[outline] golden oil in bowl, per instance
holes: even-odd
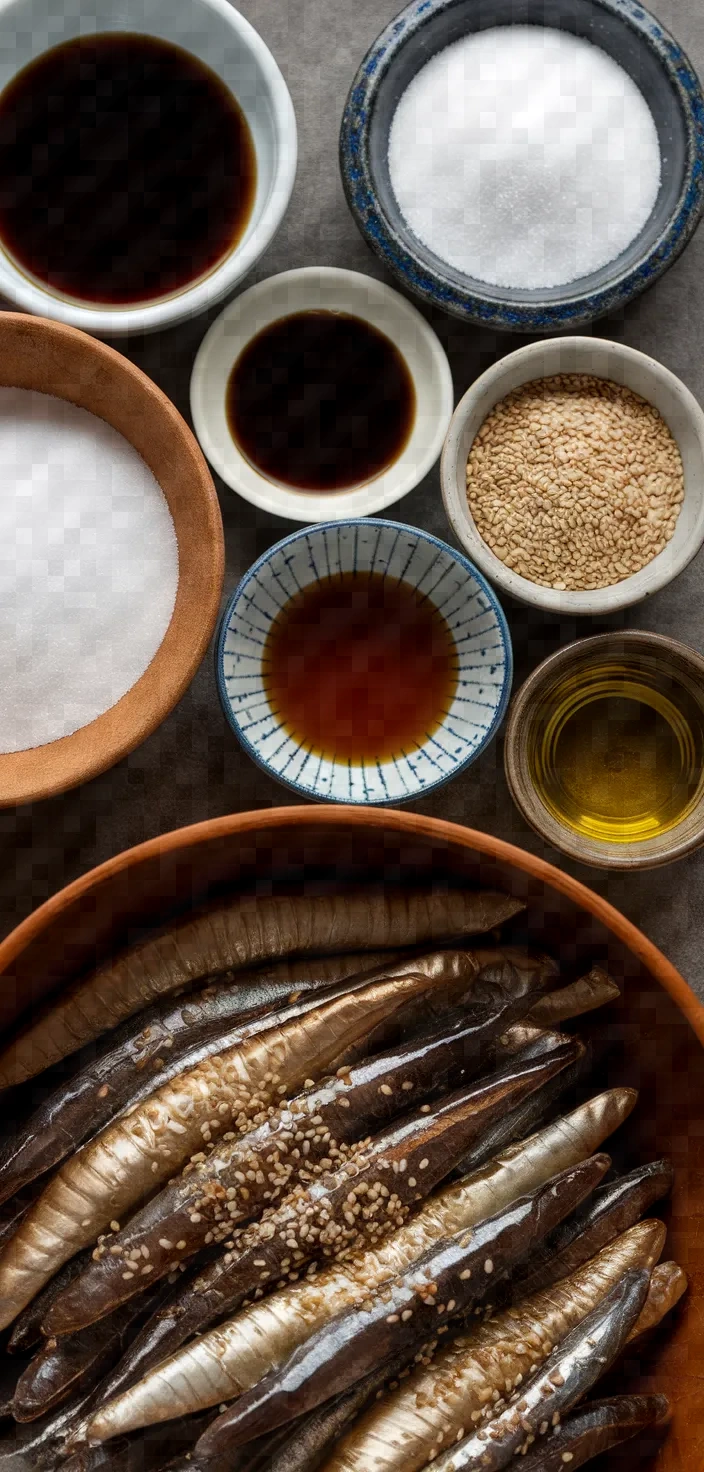
[[[529,771],[536,795],[556,820],[588,839],[613,844],[630,844],[656,838],[679,824],[692,810],[701,795],[704,758],[704,718],[701,707],[684,685],[653,659],[625,656],[573,665],[545,691],[533,721],[527,754]]]

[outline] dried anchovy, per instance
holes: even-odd
[[[346,1436],[325,1465],[325,1472],[396,1472],[420,1472],[433,1452],[454,1443],[460,1430],[465,1432],[485,1419],[489,1407],[497,1413],[505,1399],[544,1363],[557,1345],[603,1300],[630,1268],[652,1268],[660,1255],[666,1235],[663,1224],[648,1220],[633,1227],[572,1276],[549,1290],[536,1294],[440,1349],[430,1366],[422,1366],[397,1390],[369,1410]]]
[[[39,1343],[42,1337],[42,1325],[55,1299],[72,1280],[80,1274],[90,1258],[90,1251],[85,1251],[68,1261],[50,1281],[46,1286],[26,1307],[16,1319],[8,1343],[8,1350],[13,1354],[20,1354],[32,1349]]]
[[[456,980],[445,962],[447,985],[439,984],[419,998],[418,1002],[405,1008],[400,1019],[390,1023],[383,1021],[372,1029],[365,1039],[365,1053],[370,1055],[411,1036],[421,1028],[443,1025],[448,1005],[462,1005],[472,997],[474,986],[480,981],[500,977],[510,969],[518,974],[522,993],[534,992],[537,1001],[548,987],[553,986],[559,973],[556,962],[546,954],[525,946],[501,945],[483,946],[469,950],[451,952],[443,951],[434,953],[437,958],[451,955],[464,958],[464,967],[458,967]],[[358,1050],[350,1049],[339,1058],[339,1063],[352,1063],[359,1055]],[[476,972],[467,979],[467,957],[476,965]],[[411,969],[414,957],[410,957],[407,969]]]
[[[523,910],[524,903],[490,891],[449,890],[439,887],[428,889],[358,889],[317,896],[238,896],[223,905],[206,908],[124,952],[69,989],[18,1035],[0,1056],[0,1088],[7,1088],[33,1076],[162,996],[219,973],[307,952],[339,952],[417,946],[435,940],[450,940],[490,930]]]
[[[351,1067],[339,1069],[339,1075],[283,1105],[255,1130],[221,1143],[205,1160],[192,1164],[134,1216],[123,1230],[105,1237],[101,1257],[88,1263],[57,1298],[44,1323],[48,1333],[67,1333],[93,1321],[139,1290],[140,1276],[134,1270],[126,1280],[124,1271],[150,1263],[153,1280],[172,1271],[175,1257],[182,1263],[204,1244],[226,1240],[237,1224],[272,1206],[298,1183],[310,1182],[322,1169],[336,1169],[369,1128],[393,1118],[411,1103],[425,1099],[477,1072],[499,1030],[512,1018],[529,1007],[533,993],[525,994],[523,978],[511,967],[504,967],[498,976],[477,983],[469,1009],[447,1015],[444,1031],[417,1039]]]
[[[557,1426],[563,1413],[571,1410],[613,1363],[635,1323],[646,1298],[649,1280],[648,1270],[630,1269],[595,1308],[565,1337],[538,1372],[523,1386],[507,1407],[480,1427],[439,1456],[435,1464],[436,1472],[499,1472],[552,1426]]]
[[[415,1349],[379,1364],[349,1391],[309,1414],[264,1437],[248,1442],[245,1448],[229,1450],[224,1456],[204,1456],[194,1454],[168,1466],[168,1472],[317,1472],[329,1449],[376,1393],[381,1394],[384,1385],[408,1374]],[[112,1443],[103,1443],[104,1448]]]
[[[0,1361],[0,1419],[11,1418],[13,1413],[13,1402],[16,1385],[27,1362],[25,1356],[21,1360],[2,1357]]]
[[[241,1334],[239,1353],[243,1363],[251,1366],[248,1384],[254,1384],[324,1323],[365,1297],[387,1279],[400,1273],[442,1238],[473,1225],[549,1179],[554,1172],[569,1168],[593,1153],[633,1110],[637,1096],[634,1090],[621,1088],[602,1093],[521,1143],[514,1145],[476,1172],[442,1189],[413,1217],[374,1250],[362,1254],[358,1259],[323,1269],[314,1280],[291,1284],[242,1312],[237,1321]],[[144,1328],[127,1351],[121,1365],[122,1389],[126,1389],[181,1347],[192,1336],[220,1322],[229,1312],[220,1269],[216,1265],[177,1284],[172,1296]]]
[[[130,1330],[152,1309],[163,1292],[151,1287],[95,1325],[78,1333],[47,1339],[19,1378],[13,1400],[13,1414],[17,1421],[32,1421],[61,1405],[71,1396],[91,1390],[120,1357]]]
[[[687,1276],[681,1267],[675,1261],[656,1264],[652,1269],[648,1294],[645,1305],[631,1336],[631,1340],[641,1337],[659,1325],[662,1320],[675,1306],[687,1290],[688,1284]]]
[[[57,1466],[63,1466],[59,1459],[67,1436],[74,1423],[89,1408],[90,1394],[84,1394],[37,1421],[14,1426],[11,1433],[0,1441],[0,1472],[33,1472],[46,1468],[48,1472],[56,1472]]]
[[[142,1433],[138,1436],[92,1447],[84,1447],[57,1463],[55,1472],[159,1472],[175,1464],[184,1466],[191,1472],[199,1472],[191,1454],[196,1441],[212,1417],[212,1412],[175,1422],[167,1428],[159,1428],[159,1434]],[[255,1465],[251,1472],[258,1472]]]
[[[506,1101],[537,1087],[545,1072],[563,1065],[557,1054],[548,1060],[513,1066],[503,1074],[446,1098],[426,1115],[422,1110],[382,1133],[329,1179],[324,1176],[305,1191],[299,1186],[279,1208],[243,1232],[233,1257],[231,1290],[240,1297],[286,1272],[286,1264],[297,1277],[301,1265],[314,1256],[338,1255],[378,1241],[405,1220],[412,1206],[446,1175],[473,1135],[505,1105]],[[229,1354],[227,1328],[212,1330],[168,1362],[169,1390],[165,1393],[165,1367],[159,1368],[98,1413],[87,1430],[88,1438],[103,1439],[143,1425],[199,1410],[230,1397],[244,1387],[239,1383],[237,1358]],[[568,1060],[572,1049],[565,1045]]]
[[[381,1360],[408,1346],[415,1347],[424,1340],[446,1332],[449,1320],[493,1295],[495,1284],[592,1190],[611,1164],[608,1155],[598,1155],[566,1171],[476,1226],[441,1242],[415,1262],[406,1273],[385,1283],[377,1292],[318,1331],[281,1367],[239,1398],[209,1429],[199,1446],[200,1453],[224,1452],[300,1415],[350,1387]]]
[[[593,1201],[554,1234],[543,1253],[539,1253],[517,1276],[516,1286],[522,1293],[531,1293],[547,1287],[567,1276],[643,1216],[653,1203],[670,1193],[674,1174],[671,1165],[665,1158],[641,1166],[595,1191]]]
[[[261,1467],[261,1472],[317,1472],[330,1448],[386,1381],[405,1368],[407,1356],[400,1360],[386,1361],[372,1371],[345,1393],[285,1429],[285,1439]],[[249,1463],[245,1460],[253,1447],[261,1444],[249,1442],[244,1450],[227,1454],[227,1463],[219,1459],[228,1472],[234,1468],[243,1472],[250,1472]],[[199,1457],[203,1472],[216,1472],[218,1462],[209,1457],[205,1462]],[[195,1472],[201,1472],[197,1461]]]
[[[4,1205],[0,1213],[0,1250],[2,1250],[15,1234],[19,1227],[43,1189],[42,1183],[35,1182],[22,1190]]]
[[[541,1124],[561,1094],[568,1090],[584,1071],[588,1052],[581,1039],[574,1037],[575,1057],[571,1067],[547,1082],[542,1089],[507,1112],[476,1144],[460,1163],[458,1170],[464,1173],[476,1169],[513,1142],[524,1138]],[[546,1030],[532,1036],[528,1031],[530,1024],[517,1023],[509,1030],[506,1051],[512,1056],[522,1037],[526,1039],[522,1052],[529,1052],[536,1058],[546,1056],[564,1041],[564,1035]]]
[[[665,1396],[654,1394],[647,1395],[626,1395],[590,1404],[574,1412],[548,1435],[544,1443],[534,1449],[521,1463],[521,1472],[574,1472],[591,1459],[648,1429],[665,1426],[670,1416],[670,1404]]]
[[[531,1011],[531,1020],[538,1025],[553,1027],[561,1022],[592,1011],[620,998],[621,992],[619,987],[603,968],[594,965],[587,974],[572,984],[551,993],[539,1001]]]
[[[90,1135],[94,1135],[116,1114],[135,1105],[160,1085],[191,1064],[193,1052],[212,1039],[212,1052],[227,1028],[284,1005],[294,989],[302,995],[363,975],[377,980],[401,970],[422,970],[426,975],[428,962],[439,960],[441,953],[394,964],[393,958],[381,953],[368,957],[358,955],[281,964],[261,974],[249,972],[174,999],[170,996],[116,1028],[105,1042],[68,1081],[62,1081],[35,1110],[0,1152],[0,1203],[76,1149]],[[442,954],[442,969],[453,967],[453,958],[460,957],[468,980],[479,968],[469,952]]]
[[[64,1164],[37,1201],[0,1258],[0,1327],[5,1327],[69,1257],[91,1242],[115,1217],[131,1208],[173,1174],[201,1145],[231,1126],[246,1130],[278,1094],[301,1086],[309,1075],[320,1076],[350,1040],[363,1038],[371,1023],[398,1011],[409,999],[433,985],[426,977],[414,975],[372,983],[312,1005],[305,998],[269,1018],[269,1026],[249,1035],[165,1085],[134,1110],[114,1122]]]

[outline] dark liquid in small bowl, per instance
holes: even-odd
[[[313,493],[343,490],[376,477],[400,456],[410,436],[415,416],[415,389],[407,364],[393,342],[370,324],[350,314],[323,310],[310,310],[284,317],[261,331],[247,346],[233,366],[228,385],[226,405],[229,427],[236,445],[261,474],[274,481]]]
[[[118,305],[141,302],[176,292],[211,271],[242,237],[251,213],[256,187],[256,158],[249,127],[238,103],[218,76],[190,53],[154,37],[119,32],[77,39],[50,49],[21,71],[0,95],[0,239],[20,267],[52,289],[83,301]]]
[[[322,756],[356,763],[387,759],[417,750],[438,728],[456,695],[458,667],[455,644],[446,620],[429,599],[409,583],[374,572],[347,572],[326,577],[304,588],[283,609],[269,631],[263,657],[264,682],[271,707],[286,729],[301,745]]]

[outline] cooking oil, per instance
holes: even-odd
[[[704,757],[704,715],[696,700],[680,681],[651,661],[634,657],[580,665],[557,681],[547,694],[534,722],[528,760],[536,793],[556,819],[588,838],[614,843],[633,843],[661,835],[676,825],[692,810],[701,789]]]

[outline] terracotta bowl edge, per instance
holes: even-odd
[[[268,826],[284,828],[306,823],[334,826],[346,821],[355,826],[377,828],[385,827],[440,839],[501,859],[553,887],[598,919],[633,951],[668,993],[704,1047],[704,1007],[679,971],[647,936],[610,903],[581,882],[541,858],[506,841],[450,821],[393,809],[371,809],[361,806],[296,805],[227,815],[169,831],[125,850],[80,876],[48,899],[0,941],[0,975],[44,929],[48,923],[80,897],[140,861],[163,856],[180,848],[187,837],[189,847],[235,832],[252,832]]]

